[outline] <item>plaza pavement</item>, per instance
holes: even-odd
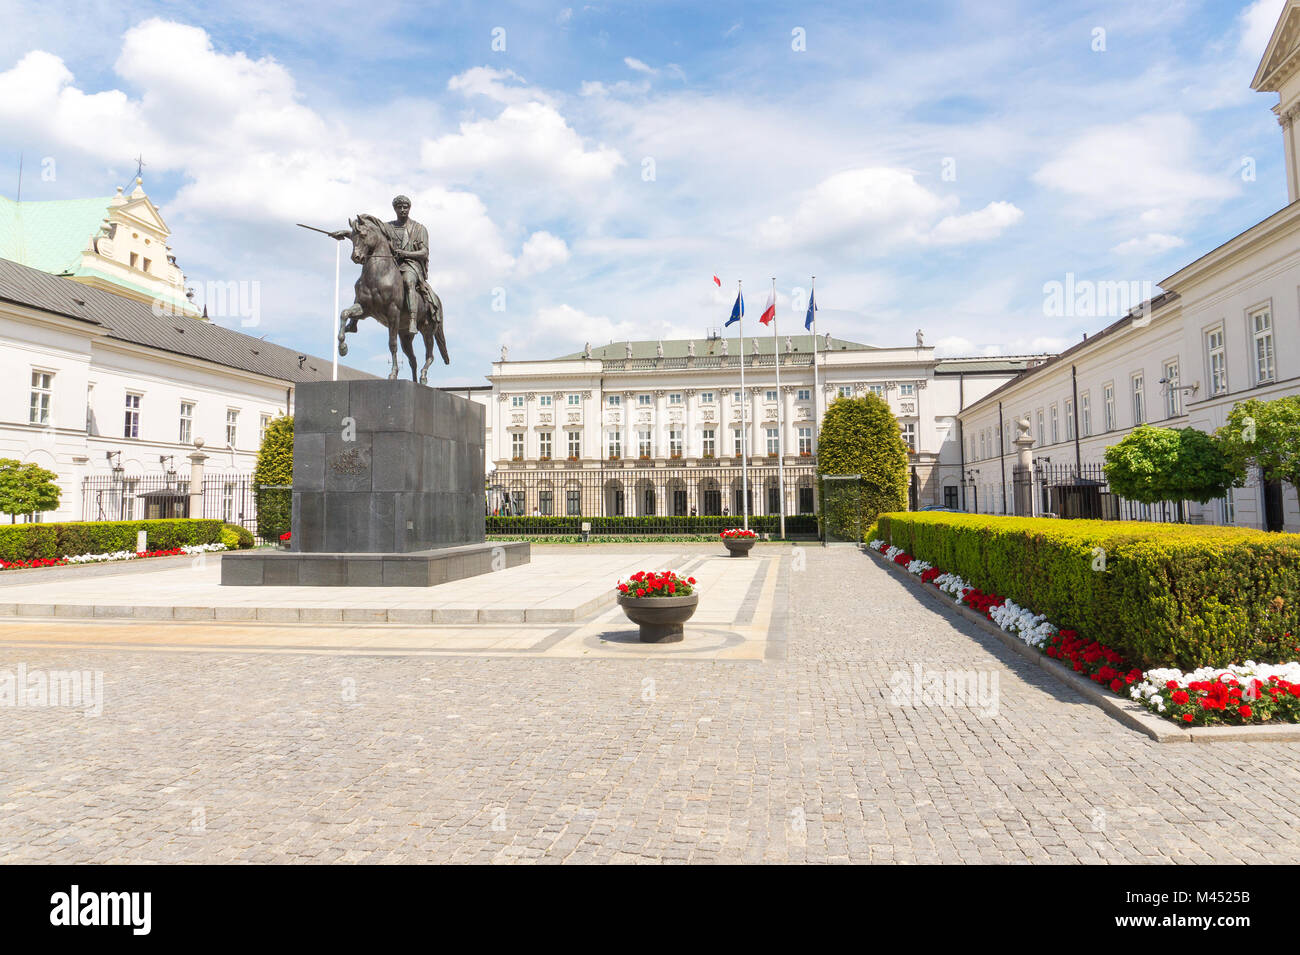
[[[350,625],[0,618],[0,670],[92,669],[104,672],[104,714],[93,718],[71,709],[0,706],[0,862],[742,862],[1294,862],[1300,859],[1300,747],[1277,743],[1158,744],[1118,723],[990,636],[912,593],[855,548],[760,546],[761,560],[714,562],[715,546],[673,545],[682,562],[702,560],[696,577],[735,575],[715,595],[719,606],[677,647],[641,647],[609,609],[567,627],[591,631],[572,653],[504,645],[473,648],[437,641],[379,649],[346,643]],[[998,705],[900,705],[892,691],[915,664],[928,672],[997,675]],[[596,554],[612,568],[627,552],[595,548],[537,548],[568,561]],[[712,644],[744,629],[745,653],[730,659]],[[228,647],[203,627],[261,634]],[[297,645],[278,644],[275,630],[298,632]],[[147,574],[135,573],[131,585],[148,593]],[[131,627],[156,637],[132,641]]]

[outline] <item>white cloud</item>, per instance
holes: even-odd
[[[550,95],[539,89],[527,85],[524,79],[512,70],[501,70],[485,67],[474,67],[450,78],[447,85],[448,90],[468,96],[482,96],[494,101],[506,104],[538,102],[554,105],[555,101]]]
[[[1187,243],[1181,238],[1174,235],[1153,232],[1141,237],[1131,238],[1113,247],[1111,251],[1118,255],[1125,256],[1150,256],[1160,254],[1173,249],[1181,247]]]
[[[632,57],[624,57],[624,64],[631,70],[651,75],[656,75],[658,71],[639,59]]]
[[[527,276],[543,272],[568,260],[571,252],[564,240],[546,231],[539,231],[532,234],[524,243],[519,257],[516,263],[516,275]]]
[[[1141,215],[1149,225],[1182,223],[1194,205],[1226,199],[1239,192],[1229,179],[1201,171],[1198,167],[1202,153],[1195,126],[1183,114],[1147,115],[1124,125],[1096,126],[1083,131],[1034,174],[1033,179],[1041,185],[1063,192],[1076,199],[1076,211],[1085,216],[1112,214]]]
[[[948,216],[941,220],[930,233],[929,240],[937,244],[956,244],[988,240],[996,237],[1023,218],[1023,212],[1013,204],[1001,200],[990,203],[982,209],[966,214]]]
[[[646,331],[643,325],[631,320],[615,321],[603,315],[593,315],[567,304],[539,307],[533,320],[507,331],[507,339],[510,344],[527,347],[536,346],[532,353],[539,357],[551,357],[577,350],[589,341],[594,345],[604,344],[613,340],[646,338]]]

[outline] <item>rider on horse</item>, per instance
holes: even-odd
[[[417,331],[418,295],[423,298],[431,316],[436,314],[427,277],[429,249],[427,228],[408,216],[412,202],[406,195],[399,195],[391,202],[397,218],[387,223],[394,236],[391,243],[403,281],[404,289],[404,306],[409,317],[409,332],[414,335]],[[338,238],[344,238],[349,234],[345,231],[331,234]]]

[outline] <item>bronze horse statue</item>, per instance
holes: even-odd
[[[417,314],[413,321],[405,305],[405,289],[399,262],[393,251],[394,235],[389,225],[372,215],[362,213],[349,221],[352,246],[351,260],[362,266],[362,272],[355,284],[355,302],[340,313],[341,324],[338,336],[338,351],[341,356],[347,354],[346,333],[357,331],[358,320],[366,316],[373,317],[388,329],[392,363],[389,380],[397,380],[399,373],[397,350],[399,343],[410,364],[413,380],[417,380],[417,362],[413,347],[412,324],[424,340],[425,360],[418,373],[418,383],[427,384],[427,372],[434,359],[434,341],[445,364],[449,364],[444,334],[442,304],[435,292],[428,288],[428,299],[422,294],[414,295]]]

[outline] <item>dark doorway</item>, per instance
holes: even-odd
[[[1264,482],[1265,529],[1270,532],[1282,532],[1284,528],[1284,508],[1283,485],[1281,480],[1273,480]]]

